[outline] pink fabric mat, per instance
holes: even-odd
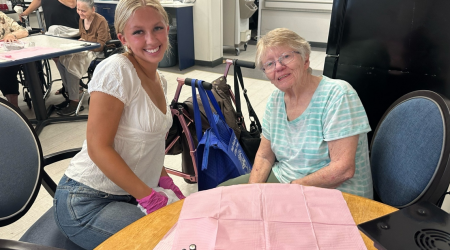
[[[286,184],[253,184],[222,187],[193,194],[186,198],[178,222],[155,249],[169,249],[171,245],[173,250],[188,249],[190,244],[195,244],[199,250],[212,249],[327,249],[339,250],[366,249],[366,248],[341,192],[337,190]]]
[[[1,53],[0,54],[0,58],[6,60],[17,60],[46,54],[58,52],[63,51],[60,49],[55,48],[39,47],[29,47],[19,50],[5,51]]]

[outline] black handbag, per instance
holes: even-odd
[[[235,96],[236,116],[236,120],[241,132],[239,139],[240,144],[252,165],[253,165],[256,154],[260,144],[261,138],[262,128],[259,120],[253,108],[247,95],[247,90],[245,89],[240,65],[250,68],[255,68],[255,64],[246,62],[238,62],[238,60],[234,60],[234,92]],[[243,95],[246,100],[249,116],[250,123],[248,127],[244,125],[244,118],[242,114],[241,108],[240,95],[240,86],[242,89]]]

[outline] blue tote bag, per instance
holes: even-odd
[[[252,167],[239,142],[235,135],[234,131],[226,124],[225,119],[213,94],[210,90],[205,90],[202,85],[203,81],[193,79],[191,83],[194,109],[194,122],[199,143],[197,147],[198,184],[198,191],[205,190],[217,187],[221,183],[229,179],[250,173]],[[196,84],[204,107],[210,127],[202,134],[201,120],[199,107],[196,96]],[[213,114],[210,105],[204,105],[210,101],[217,113]]]

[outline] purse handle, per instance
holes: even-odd
[[[238,124],[240,127],[244,119],[241,108],[240,96],[239,83],[243,91],[244,98],[246,99],[247,106],[249,113],[249,118],[251,122],[256,122],[256,125],[259,132],[262,133],[262,128],[259,120],[253,108],[247,95],[247,90],[245,89],[241,70],[241,66],[254,69],[256,63],[236,60],[234,62],[234,78],[235,100],[236,112],[238,119]]]
[[[199,142],[203,136],[202,129],[200,111],[196,96],[196,87],[197,87],[207,118],[208,122],[214,133],[218,136],[219,134],[218,130],[209,102],[211,102],[214,108],[221,119],[225,122],[225,118],[211,90],[205,90],[203,86],[203,80],[192,79],[191,82],[193,104],[194,114],[194,124],[196,128],[197,138]],[[208,99],[209,96],[209,101]]]

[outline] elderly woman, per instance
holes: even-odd
[[[10,103],[17,107],[18,107],[19,83],[17,77],[20,67],[20,65],[13,66],[0,68],[0,75],[2,79],[0,82],[0,90]],[[5,42],[14,42],[21,38],[28,36],[28,31],[12,19],[2,12],[0,10],[0,40],[3,40]]]
[[[295,33],[287,29],[274,29],[261,38],[257,45],[256,64],[277,88],[268,99],[263,121],[263,130],[260,146],[256,155],[255,162],[251,173],[226,182],[221,185],[229,185],[243,183],[279,182],[327,188],[336,188],[342,191],[373,199],[372,186],[368,149],[367,132],[371,131],[364,108],[355,90],[346,81],[331,79],[325,76],[315,76],[311,74],[310,61],[311,48],[308,42]]]
[[[65,116],[74,114],[77,108],[79,101],[79,82],[82,76],[86,73],[90,63],[97,56],[96,52],[101,52],[107,41],[111,39],[108,23],[104,17],[96,13],[95,14],[94,0],[77,0],[77,11],[80,17],[79,22],[80,40],[84,41],[100,43],[101,47],[93,50],[60,57],[60,59],[57,63],[57,67],[60,73],[63,84],[68,93],[69,99],[54,107],[59,110],[57,114]]]

